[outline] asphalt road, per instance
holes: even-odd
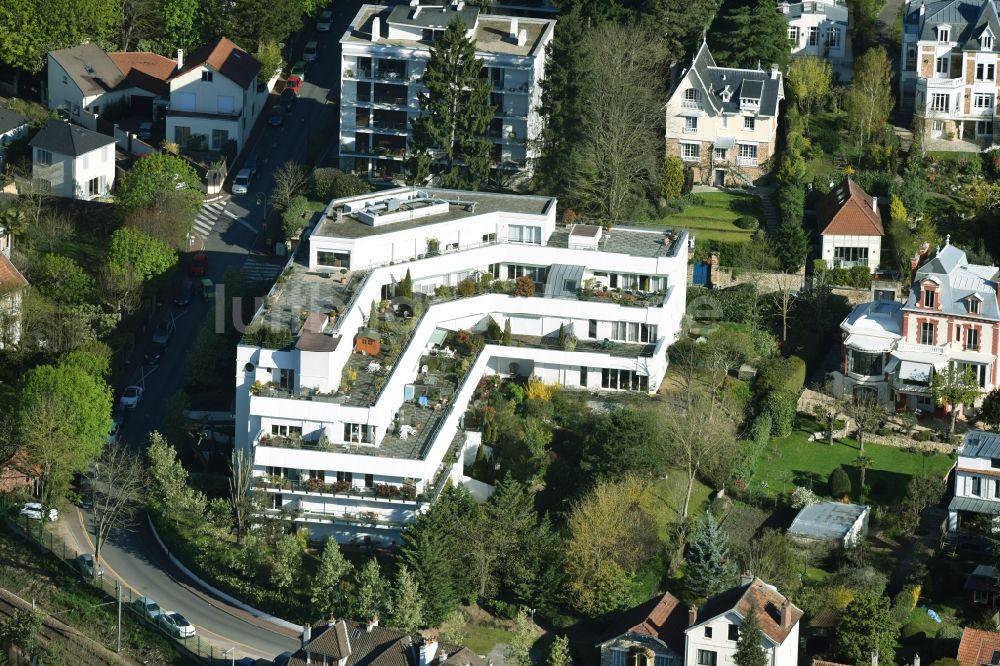
[[[195,247],[203,246],[208,258],[208,277],[218,284],[227,268],[239,268],[251,278],[270,272],[277,273],[283,261],[264,254],[261,230],[270,207],[269,196],[274,184],[273,173],[288,160],[304,162],[312,137],[336,120],[339,97],[339,40],[360,5],[360,0],[336,3],[332,31],[308,37],[321,42],[319,60],[308,65],[300,96],[280,127],[266,126],[267,110],[260,115],[263,127],[246,153],[257,157],[258,174],[247,195],[228,197],[210,232],[195,242]],[[207,638],[222,647],[233,646],[243,655],[272,657],[283,651],[297,649],[298,639],[243,620],[238,612],[231,614],[210,603],[166,558],[142,519],[135,531],[113,536],[102,552],[105,569],[138,594],[148,595],[167,609],[179,611]],[[119,387],[135,383],[144,387],[143,397],[136,408],[130,411],[120,432],[123,440],[135,446],[145,447],[150,432],[161,424],[166,400],[182,387],[186,354],[193,346],[199,328],[211,306],[196,299],[188,308],[176,308],[166,298],[160,317],[173,316],[177,327],[158,366],[144,368],[140,362],[149,338],[148,330],[137,346],[133,366]],[[331,154],[336,154],[337,132],[328,133]],[[76,524],[69,526],[84,546],[83,527]],[[77,524],[80,519],[71,513],[70,520]],[[301,37],[295,43],[307,41]]]

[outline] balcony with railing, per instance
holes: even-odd
[[[388,81],[397,82],[408,81],[409,77],[407,62],[395,60],[381,60],[377,62],[374,71],[374,79],[381,81]]]
[[[383,483],[367,487],[356,486],[350,481],[342,481],[327,483],[321,479],[309,479],[305,480],[271,476],[259,476],[252,479],[252,487],[272,491],[300,494],[318,498],[331,498],[394,502],[411,502],[419,500],[415,482],[411,481],[402,485],[387,484]]]
[[[751,157],[738,156],[736,162],[738,166],[751,166],[755,167],[758,166],[758,160],[757,156]]]

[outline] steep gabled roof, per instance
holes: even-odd
[[[884,229],[873,197],[865,192],[849,177],[818,201],[816,208],[817,225],[821,230],[822,235],[884,236]]]
[[[992,1],[987,1],[983,3],[976,21],[974,22],[967,38],[962,44],[962,48],[966,50],[981,50],[980,38],[987,29],[994,37],[994,48],[996,48],[996,39],[1000,37],[1000,19],[997,14],[996,7]]]
[[[19,128],[28,123],[28,118],[18,113],[6,108],[0,108],[0,134]]]
[[[703,42],[686,74],[690,74],[692,85],[700,90],[708,108],[715,114],[722,112],[735,113],[740,112],[740,97],[759,99],[758,113],[762,116],[773,117],[777,115],[779,102],[784,99],[782,74],[778,72],[773,77],[771,72],[760,69],[753,70],[721,67],[717,65],[708,48],[707,43]],[[728,102],[722,97],[722,93],[727,88],[732,95]],[[683,94],[681,85],[672,94]]]
[[[688,617],[686,609],[677,598],[667,592],[623,613],[609,623],[610,626],[601,643],[627,634],[637,634],[649,636],[660,640],[681,656],[684,652],[684,631]]]
[[[225,37],[220,37],[193,52],[185,60],[184,67],[177,71],[172,78],[179,76],[205,64],[237,84],[246,89],[254,80],[261,68],[261,64],[250,54]]]
[[[984,666],[996,663],[998,653],[1000,653],[1000,633],[966,627],[963,631],[957,655],[957,660],[961,666]]]
[[[176,61],[151,52],[115,52],[108,54],[110,58],[123,73],[127,81],[134,86],[161,95],[169,95],[169,79],[176,68]]]
[[[716,617],[732,611],[745,619],[752,609],[756,609],[756,616],[761,629],[767,638],[776,644],[781,645],[802,617],[804,613],[773,587],[756,577],[748,583],[724,591],[708,599],[698,613],[698,626]],[[787,626],[781,623],[782,608],[787,604],[789,615]]]
[[[15,290],[27,287],[29,283],[9,259],[4,254],[0,253],[0,296]]]
[[[117,89],[124,84],[125,78],[120,70],[102,48],[92,42],[78,46],[49,52],[49,57],[58,63],[79,88],[85,96],[97,95]]]
[[[978,37],[983,26],[991,24],[995,34],[1000,28],[1000,24],[997,20],[993,0],[937,0],[939,1],[926,3],[922,25],[920,25],[920,39],[936,41],[935,28],[939,25],[947,25],[951,27],[950,41],[959,43],[963,48],[979,50]],[[911,10],[909,22],[920,21],[919,12],[919,2],[910,3]],[[995,39],[993,49],[995,52],[1000,46]]]
[[[921,282],[929,280],[939,285],[938,289],[942,313],[966,316],[974,316],[994,320],[1000,320],[1000,308],[997,301],[997,267],[973,264],[969,263],[965,252],[950,244],[937,251],[936,255],[917,269],[904,310],[921,311],[917,306]],[[981,301],[980,313],[971,315],[968,304],[970,296],[978,296]]]
[[[95,132],[71,123],[58,120],[48,120],[28,144],[32,147],[38,148],[62,155],[77,157],[115,143],[115,138]]]
[[[324,655],[338,660],[346,658],[346,666],[419,666],[420,639],[397,630],[376,625],[369,628],[364,624],[341,620],[313,627],[308,647],[312,656],[311,663],[317,664],[317,655]],[[443,657],[443,664],[450,666],[486,666],[486,662],[467,648],[445,643],[437,643],[435,651],[435,662]],[[299,649],[289,662],[289,666],[303,666],[306,662],[304,649]]]

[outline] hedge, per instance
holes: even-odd
[[[803,388],[806,377],[806,363],[801,357],[795,356],[784,358],[776,358],[769,361],[761,368],[756,380],[755,385],[758,395],[763,396],[779,390],[791,392],[796,394]]]
[[[797,397],[796,393],[784,390],[776,390],[767,394],[763,402],[763,413],[768,414],[771,420],[771,435],[777,438],[786,437],[791,434],[796,413]]]
[[[850,496],[852,488],[850,479],[845,471],[841,468],[837,466],[831,473],[828,481],[829,489],[831,496],[838,499],[846,496]]]

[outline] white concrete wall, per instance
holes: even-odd
[[[698,666],[698,650],[708,650],[716,652],[716,666],[735,666],[734,657],[737,643],[728,639],[728,629],[730,624],[741,625],[742,617],[733,610],[717,617],[708,619],[687,629],[685,635],[685,666]],[[797,623],[781,644],[776,644],[765,636],[762,646],[767,655],[770,666],[797,666],[799,627]],[[711,639],[705,636],[705,627],[710,627],[712,631]]]
[[[75,158],[52,152],[52,166],[44,166],[38,163],[39,148],[33,149],[33,177],[50,183],[50,192],[55,196],[67,198],[90,199],[107,195],[112,189],[115,178],[114,144],[112,143],[99,149]],[[99,179],[97,195],[89,194],[89,181],[95,178]]]

